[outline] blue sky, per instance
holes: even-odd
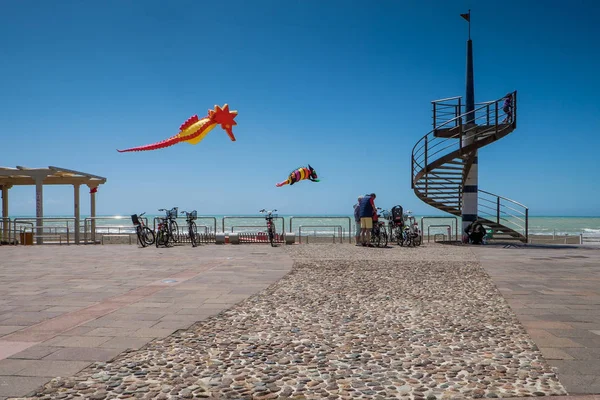
[[[233,0],[229,1],[119,1],[87,2],[62,0],[53,2],[31,1],[2,2],[0,17],[0,122],[1,136],[0,165],[38,167],[53,165],[108,177],[97,196],[97,214],[126,214],[175,206],[205,214],[248,214],[264,208],[278,208],[282,214],[349,214],[358,194],[377,192],[377,205],[388,207],[398,203],[422,216],[441,213],[420,201],[410,189],[410,156],[413,145],[431,129],[431,100],[464,94],[467,23],[458,15],[471,9],[475,67],[475,101],[497,100],[509,91],[518,90],[519,124],[517,131],[479,152],[479,187],[528,205],[532,215],[600,215],[597,159],[600,148],[600,86],[599,3],[592,1],[536,1],[532,0],[470,1]],[[205,116],[209,108],[227,103],[238,112],[235,143],[218,126],[196,147],[185,143],[156,151],[120,154],[115,150],[153,143],[176,134],[180,125],[192,115]],[[45,214],[72,214],[72,189],[67,186],[45,186]],[[10,189],[11,215],[35,214],[33,186]],[[292,169],[309,163],[318,171],[321,183],[306,182],[276,189],[275,183],[285,179]],[[89,213],[87,190],[82,189],[82,213]]]

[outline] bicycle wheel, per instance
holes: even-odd
[[[155,237],[154,233],[151,229],[147,227],[143,227],[141,231],[143,231],[141,235],[145,245],[152,245],[155,241]]]
[[[387,231],[383,230],[380,233],[380,241],[379,243],[381,247],[387,247],[388,241],[388,235]]]
[[[170,236],[173,242],[178,242],[178,234],[179,236],[178,229],[178,225],[176,221],[175,220],[171,220],[169,224]]]
[[[162,244],[163,240],[164,233],[162,229],[158,231],[157,232],[155,240],[155,244],[157,248]]]
[[[269,237],[269,241],[272,247],[275,247],[274,240],[274,233],[272,228],[268,230]]]
[[[196,224],[192,223],[194,225],[190,225],[189,228],[189,232],[188,232],[192,246],[195,247],[197,246],[197,238],[195,230],[194,232],[195,225]]]
[[[398,228],[396,228],[395,233],[395,240],[399,246],[402,246],[403,244],[403,238],[402,231]]]
[[[380,237],[376,232],[372,231],[371,234],[371,245],[379,247]]]
[[[143,238],[143,235],[141,227],[138,224],[136,227],[136,233],[139,244],[143,247],[146,247],[146,244]]]
[[[416,246],[420,246],[422,243],[422,237],[420,236],[418,236],[414,238],[413,242],[415,245]]]

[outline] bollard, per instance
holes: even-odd
[[[224,244],[225,242],[225,233],[216,233],[215,238],[215,243],[218,244]]]
[[[287,245],[291,245],[295,243],[295,234],[292,232],[285,232],[284,235],[285,244]]]
[[[229,243],[234,244],[239,244],[240,242],[239,233],[229,233]]]

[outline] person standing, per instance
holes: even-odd
[[[374,201],[376,197],[375,193],[371,193],[371,194],[364,196],[360,202],[359,210],[359,214],[361,226],[361,237],[363,246],[374,247],[370,243],[371,237],[371,233],[373,226],[373,218],[376,213],[376,207]]]
[[[355,238],[357,247],[360,243],[361,228],[360,215],[359,213],[360,209],[360,203],[363,198],[363,196],[359,196],[357,202],[354,206],[354,216],[356,228]]]
[[[505,114],[505,118],[502,123],[512,123],[513,117],[512,93],[509,93],[504,97],[503,110]]]

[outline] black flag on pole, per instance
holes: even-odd
[[[466,20],[468,22],[470,22],[470,12],[465,14],[460,14],[460,16]]]

